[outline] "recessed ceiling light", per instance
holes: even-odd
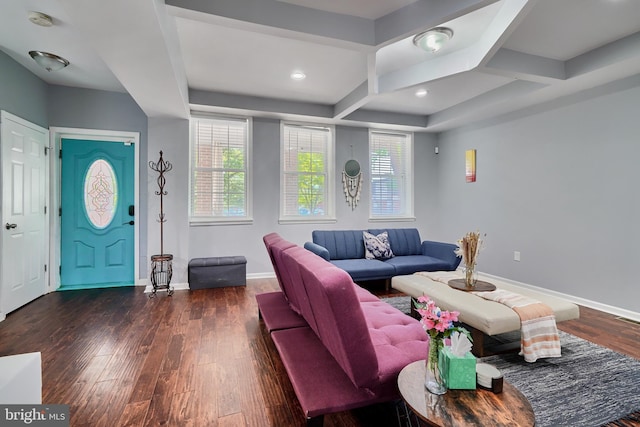
[[[419,89],[415,92],[415,96],[421,98],[426,96],[428,92],[426,89],[422,88],[420,89]]]
[[[40,12],[34,11],[30,11],[28,14],[28,20],[37,25],[45,27],[49,27],[53,25],[53,19],[48,15]]]
[[[435,53],[443,47],[453,36],[453,32],[450,28],[442,27],[436,27],[416,35],[413,40],[414,45],[421,48],[426,51]]]
[[[294,80],[303,80],[306,78],[306,74],[304,72],[300,71],[295,71],[291,73],[290,77]]]

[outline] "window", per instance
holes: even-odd
[[[299,221],[320,222],[324,220],[335,221],[333,204],[334,182],[333,174],[334,168],[333,127],[282,123],[281,128],[282,141],[281,150],[281,195],[280,222]]]
[[[242,223],[251,222],[250,183],[251,160],[250,155],[251,140],[250,131],[251,120],[243,118],[209,117],[191,117],[190,180],[190,222],[195,223],[235,222]]]
[[[98,159],[91,164],[86,173],[84,180],[84,204],[87,217],[90,223],[98,229],[104,229],[110,224],[114,217],[117,208],[118,198],[118,186],[115,171],[109,162],[104,159]]]
[[[412,185],[413,181],[412,166],[412,135],[408,134],[377,131],[369,131],[369,146],[370,172],[371,219],[387,220],[392,219],[413,219],[413,192]]]

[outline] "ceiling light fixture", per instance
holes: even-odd
[[[38,51],[30,51],[29,54],[39,65],[45,69],[50,72],[59,70],[69,65],[69,61],[57,55],[51,53]]]
[[[295,71],[291,73],[290,77],[294,80],[304,80],[306,77],[305,73],[301,71]]]
[[[421,98],[426,96],[428,92],[426,89],[422,88],[420,89],[419,89],[415,92],[415,96]]]
[[[436,27],[418,34],[413,39],[413,44],[428,52],[438,52],[453,36],[453,30],[445,27]]]
[[[37,25],[45,27],[51,27],[53,24],[53,19],[48,15],[41,12],[34,11],[30,11],[28,14],[29,21]]]

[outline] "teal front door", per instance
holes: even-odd
[[[135,158],[134,145],[129,143],[73,139],[62,138],[61,143],[61,260],[60,271],[61,289],[81,289],[103,287],[125,286],[134,285],[134,179],[134,164]]]

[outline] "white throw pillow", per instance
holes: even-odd
[[[394,255],[390,247],[390,244],[388,238],[388,234],[386,231],[379,234],[376,236],[363,230],[363,236],[365,251],[365,259],[385,259],[392,258]]]

